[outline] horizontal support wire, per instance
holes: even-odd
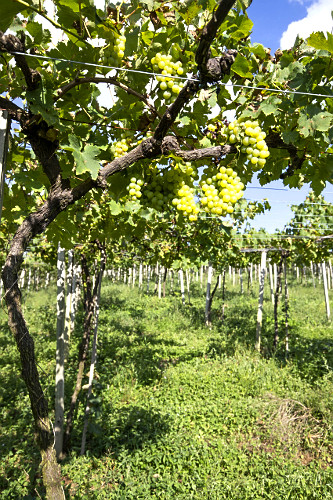
[[[99,68],[110,69],[125,72],[129,72],[148,75],[155,77],[160,76],[168,78],[190,81],[200,82],[199,78],[187,77],[182,77],[178,75],[162,75],[154,72],[150,72],[128,68],[121,68],[114,66],[107,66],[94,63],[73,60],[55,57],[36,55],[38,54],[31,54],[13,51],[11,54],[37,58],[45,60],[50,60],[63,62]],[[286,94],[294,94],[303,95],[326,98],[333,98],[333,95],[327,94],[322,94],[306,92],[302,92],[294,90],[277,89],[271,88],[237,84],[220,82],[217,85],[231,86],[232,87],[253,89]]]

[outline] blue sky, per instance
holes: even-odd
[[[253,32],[251,38],[252,42],[257,42],[271,48],[272,55],[279,47],[288,48],[292,45],[297,33],[306,38],[313,31],[331,31],[333,23],[330,13],[333,8],[333,0],[281,0],[277,2],[266,0],[254,0],[248,11],[248,15],[254,23]],[[287,189],[280,180],[263,186],[268,189],[259,188],[259,182],[255,181],[246,190],[245,194],[246,198],[251,200],[267,198],[270,202],[272,209],[266,214],[257,217],[251,224],[258,229],[262,227],[271,232],[282,228],[290,220],[293,214],[288,206],[298,204],[304,200],[309,190],[309,186],[304,186],[301,190],[295,189]],[[329,184],[322,194],[328,202],[333,203],[333,185]]]

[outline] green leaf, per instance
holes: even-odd
[[[141,32],[141,37],[143,41],[144,41],[146,45],[150,46],[151,42],[153,38],[154,34],[152,31],[146,31],[142,33]]]
[[[126,36],[125,53],[125,57],[131,56],[134,53],[138,52],[138,42],[139,40],[140,28],[137,26],[133,28],[133,30]]]
[[[9,28],[15,17],[19,13],[28,8],[18,3],[13,0],[9,0],[0,2],[0,31],[4,32]],[[32,4],[32,0],[26,0],[27,3]]]
[[[187,3],[185,12],[180,12],[181,17],[185,20],[187,24],[190,24],[193,19],[197,16],[201,9],[201,6],[196,2],[192,2],[189,4]]]
[[[307,114],[303,112],[300,116],[298,121],[301,134],[305,137],[312,135],[314,135],[315,131],[324,132],[328,132],[330,128],[331,124],[333,120],[333,115],[329,113],[321,112],[316,114],[309,118]]]
[[[231,68],[233,72],[244,78],[252,78],[253,74],[249,71],[250,67],[250,64],[248,60],[242,55],[238,53],[233,64],[232,64]]]
[[[123,210],[120,204],[118,203],[114,200],[110,200],[108,204],[111,215],[119,215],[122,211]]]
[[[85,172],[89,172],[93,180],[97,178],[100,167],[100,162],[94,158],[101,152],[99,148],[91,144],[86,144],[83,151],[73,150],[73,154],[76,164],[76,171],[78,175]]]
[[[184,125],[189,125],[191,121],[190,117],[186,116],[183,116],[177,120]]]
[[[56,111],[54,107],[53,94],[52,89],[41,86],[35,90],[26,92],[26,96],[29,108],[33,113],[37,115],[41,115],[44,120],[50,125],[54,125],[58,124],[58,116]]]
[[[321,112],[319,113],[313,117],[314,124],[317,131],[326,132],[328,132],[333,121],[333,115],[329,113]]]
[[[324,33],[322,32],[316,32],[311,34],[309,38],[307,40],[308,45],[318,50],[326,50],[329,52],[333,53],[333,36],[331,33],[327,32],[327,40]]]
[[[207,148],[212,146],[210,139],[206,137],[202,138],[199,142],[200,146],[203,148]]]
[[[281,102],[280,99],[275,96],[271,96],[266,99],[260,104],[260,111],[264,113],[267,116],[271,114],[276,115],[279,113],[278,106]]]
[[[259,43],[254,43],[252,47],[251,48],[253,53],[258,57],[263,60],[265,60],[267,56],[266,53],[265,49],[263,45]]]
[[[140,204],[134,201],[127,201],[125,205],[124,209],[129,212],[134,213],[138,212],[139,209],[140,211],[141,206]]]
[[[288,131],[284,131],[282,134],[283,141],[287,144],[291,144],[295,142],[295,141],[299,139],[299,134],[297,130],[290,131],[286,130]]]
[[[33,38],[34,44],[40,45],[41,44],[50,42],[51,38],[50,32],[47,29],[43,30],[43,26],[39,23],[37,22],[29,22],[27,25],[27,30]]]
[[[241,16],[240,23],[238,24],[238,28],[230,33],[231,38],[235,39],[236,40],[241,40],[242,38],[246,38],[249,35],[251,31],[253,26],[253,22],[249,19],[244,16]]]
[[[154,210],[150,208],[143,208],[145,209],[141,209],[139,213],[140,217],[141,217],[147,221],[151,221],[153,220],[155,216],[154,214]]]

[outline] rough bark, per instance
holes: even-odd
[[[54,447],[54,437],[51,423],[49,418],[48,405],[41,386],[35,357],[34,342],[29,332],[23,316],[21,302],[21,294],[18,285],[18,275],[19,267],[22,261],[23,252],[20,252],[19,245],[14,245],[12,252],[7,258],[2,274],[4,285],[6,291],[5,295],[8,312],[8,323],[15,339],[20,356],[21,364],[21,373],[29,394],[30,402],[35,424],[36,436],[37,442],[41,452],[43,481],[46,489],[46,498],[54,500],[63,499],[64,495],[61,482],[60,468],[57,463]],[[14,258],[17,254],[17,260]]]

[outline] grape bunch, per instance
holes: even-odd
[[[144,182],[142,178],[135,179],[137,178],[133,177],[130,179],[130,183],[127,187],[127,189],[132,200],[134,201],[141,198],[142,194],[141,189],[144,184]]]
[[[126,37],[117,30],[116,26],[117,22],[113,19],[108,19],[108,26],[109,28],[105,35],[106,40],[107,44],[103,50],[103,59],[105,64],[109,66],[118,66],[121,62],[124,56]]]
[[[183,82],[175,81],[171,76],[180,76],[184,74],[184,69],[183,69],[181,61],[173,62],[172,59],[172,55],[168,54],[157,53],[151,60],[153,67],[154,72],[162,74],[157,76],[157,80],[159,83],[159,88],[166,103],[172,102],[179,93],[183,86]]]
[[[240,145],[240,152],[246,155],[246,159],[251,163],[251,167],[254,172],[264,167],[266,160],[270,154],[265,140],[266,134],[259,125],[258,121],[254,121],[240,117],[227,125],[223,125],[220,130],[220,136],[227,142],[231,144]],[[218,131],[218,127],[214,124],[209,124],[207,128],[208,129],[207,136],[216,138],[216,132]]]
[[[243,195],[244,184],[242,183],[240,178],[237,174],[231,167],[222,166],[217,169],[212,167],[206,167],[200,181],[200,186],[203,192],[200,202],[205,212],[221,216],[233,213],[234,209],[234,206]]]
[[[118,158],[124,155],[128,150],[128,139],[124,138],[119,141],[118,141],[113,144],[111,149],[113,153],[114,157],[114,158]]]
[[[196,203],[195,198],[195,193],[194,182],[198,177],[196,169],[192,167],[190,163],[183,164],[174,162],[162,170],[153,165],[144,182],[142,178],[131,177],[130,184],[126,187],[129,193],[130,199],[134,201],[140,199],[140,203],[145,206],[151,207],[159,211],[169,211],[173,208],[191,221],[196,221],[200,209]],[[142,192],[141,188],[144,188]]]

